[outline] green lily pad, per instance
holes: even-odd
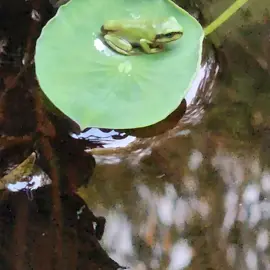
[[[201,59],[202,43],[204,35],[202,27],[191,15],[168,0],[74,0],[60,7],[56,15],[44,28],[37,42],[35,59],[36,65],[36,72],[41,88],[52,102],[62,111],[77,122],[82,128],[89,127],[127,129],[148,126],[160,121],[166,117],[178,107],[189,88],[200,66]],[[100,37],[100,28],[106,20],[111,19],[163,18],[173,15],[184,28],[184,34],[182,38],[166,45],[164,52],[153,54],[141,54],[133,56],[126,56],[118,54],[105,45]]]

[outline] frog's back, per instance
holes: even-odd
[[[121,33],[121,37],[126,38],[131,42],[137,43],[142,37],[146,39],[153,40],[155,36],[154,22],[147,20],[110,20],[106,22],[106,30],[109,30],[110,32]]]

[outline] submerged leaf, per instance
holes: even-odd
[[[178,107],[185,95],[200,66],[202,46],[202,41],[204,36],[202,27],[191,15],[168,0],[119,0],[115,1],[107,0],[73,0],[67,4],[60,7],[56,16],[45,26],[37,43],[35,60],[37,76],[42,89],[51,101],[62,111],[81,125],[81,128],[92,127],[126,129],[148,126],[160,121],[166,117]],[[107,19],[155,19],[174,16],[184,28],[184,35],[178,40],[165,45],[165,51],[155,54],[143,54],[132,56],[124,56],[113,51],[105,45],[100,37],[100,28]]]
[[[33,171],[33,169],[36,159],[37,156],[35,152],[34,152],[21,163],[13,169],[7,174],[0,179],[0,189],[4,189],[6,185],[15,183],[21,181],[30,175]]]

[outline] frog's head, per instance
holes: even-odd
[[[170,17],[160,23],[159,27],[157,27],[157,33],[155,39],[157,42],[164,43],[170,42],[179,39],[183,34],[183,28],[178,22],[175,17]]]

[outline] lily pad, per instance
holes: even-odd
[[[204,35],[202,27],[193,17],[170,1],[164,0],[74,0],[60,7],[55,17],[48,22],[37,42],[35,59],[36,65],[36,72],[41,88],[52,102],[61,110],[78,123],[82,128],[91,127],[124,129],[148,126],[160,121],[166,117],[178,107],[189,88],[200,66],[201,59],[202,43]],[[132,56],[126,56],[118,54],[106,46],[100,36],[100,28],[105,21],[111,19],[154,19],[163,18],[173,15],[184,28],[184,35],[178,40],[165,45],[165,51],[155,54],[147,54],[143,53]]]

